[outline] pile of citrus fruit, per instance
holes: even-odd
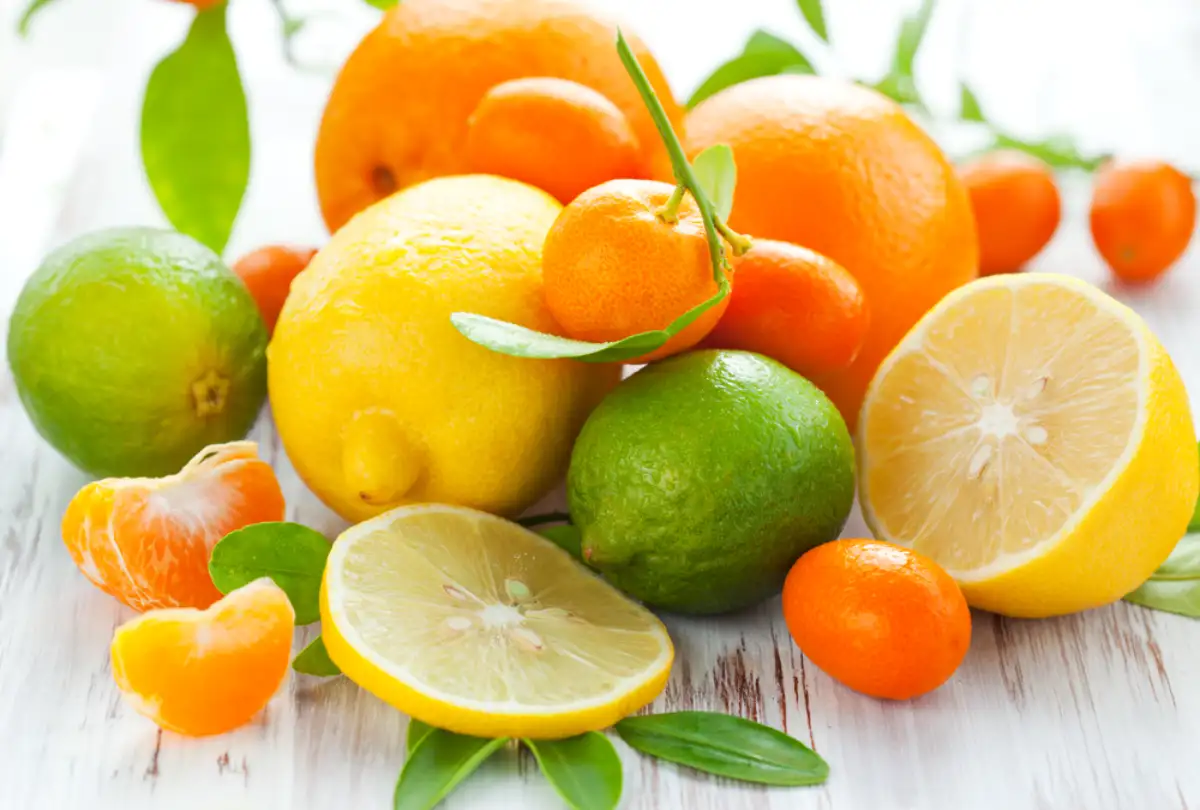
[[[189,734],[220,733],[251,720],[285,677],[294,624],[319,613],[328,658],[362,687],[428,724],[476,736],[558,738],[607,727],[655,699],[669,678],[674,646],[653,610],[702,614],[736,612],[777,596],[793,639],[818,666],[853,690],[905,700],[940,686],[962,662],[972,634],[969,607],[1038,618],[1109,604],[1139,586],[1166,557],[1193,514],[1200,472],[1187,395],[1167,353],[1139,317],[1092,287],[1063,277],[1037,274],[976,276],[1019,268],[1049,240],[1059,222],[1058,190],[1041,167],[1004,155],[958,170],[900,107],[874,91],[836,80],[786,75],[737,84],[683,114],[646,47],[571,0],[409,0],[395,7],[352,54],[334,85],[315,146],[317,193],[333,238],[318,252],[274,245],[227,269],[216,256],[179,235],[143,229],[94,233],[55,251],[24,288],[11,322],[8,353],[19,393],[37,429],[74,464],[105,479],[84,487],[67,508],[61,530],[75,563],[97,586],[143,614],[115,633],[113,675],[134,706],[165,728]],[[257,579],[266,550],[223,597],[212,550],[244,526],[287,523],[276,475],[244,437],[268,392],[277,430],[293,466],[316,495],[353,524],[319,558],[320,606],[298,604],[297,571]],[[1166,167],[1114,162],[1098,176],[1091,225],[1099,249],[1122,277],[1145,279],[1162,271],[1186,246],[1196,214],[1190,187]],[[565,479],[572,526],[561,546],[511,521]],[[875,539],[838,540],[857,492]],[[489,322],[503,341],[462,330],[462,314]]]

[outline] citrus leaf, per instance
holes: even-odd
[[[728,219],[732,209],[737,176],[736,167],[732,150],[727,144],[715,144],[702,151],[692,162],[694,174],[703,191],[709,198],[718,217],[723,220]]]
[[[705,99],[728,87],[756,78],[775,75],[785,72],[810,74],[815,73],[814,67],[804,54],[792,44],[764,30],[757,30],[749,37],[741,53],[718,67],[698,87],[687,102],[688,108],[694,107]]]
[[[341,670],[330,658],[322,638],[319,636],[296,655],[292,663],[293,670],[300,673],[320,677],[333,677],[341,674]]]
[[[141,116],[141,152],[146,175],[163,212],[174,227],[220,253],[226,245],[248,182],[250,165],[250,137],[246,100],[233,48],[226,31],[226,5],[222,3],[197,14],[184,42],[153,69],[146,87]]]
[[[299,524],[283,522],[265,522],[247,526],[229,533],[216,544],[210,555],[209,572],[217,589],[226,594],[264,576],[269,577],[286,593],[296,614],[296,624],[303,625],[319,620],[319,595],[321,580],[331,545],[322,534]]]
[[[363,0],[369,5],[381,10],[385,11],[398,4],[400,0]]]
[[[430,810],[446,797],[454,788],[506,742],[505,738],[491,740],[461,735],[439,729],[432,729],[419,741],[408,755],[398,780],[393,799],[393,810]]]
[[[919,7],[904,19],[900,27],[893,59],[892,74],[907,77],[913,76],[915,59],[926,34],[937,0],[921,0]]]
[[[575,737],[557,740],[524,740],[536,758],[542,773],[566,803],[574,810],[612,810],[618,806],[621,797],[623,777],[621,762],[616,750],[606,736],[598,732],[592,731]]]
[[[743,781],[786,786],[814,785],[824,782],[828,775],[828,766],[821,757],[799,741],[777,730],[740,718],[718,713],[686,711],[626,718],[615,725],[615,729],[625,742],[640,752],[699,770]]]
[[[962,120],[980,123],[986,123],[986,119],[984,115],[978,99],[972,90],[964,83],[960,83],[960,117]]]
[[[1039,141],[1031,141],[1018,138],[1005,133],[997,133],[990,148],[995,149],[1010,149],[1024,152],[1038,158],[1053,169],[1077,169],[1089,172],[1095,171],[1108,159],[1109,155],[1083,156],[1071,140],[1063,137],[1054,137]]]
[[[406,752],[409,756],[417,746],[423,741],[426,736],[434,730],[434,727],[410,717],[406,737]]]
[[[576,558],[582,561],[582,538],[580,530],[575,526],[568,524],[553,526],[548,526],[536,529],[537,533],[553,542]]]
[[[1168,557],[1142,586],[1124,597],[1126,601],[1146,607],[1200,619],[1200,534],[1187,534],[1181,539]]]
[[[828,43],[829,38],[821,0],[797,0],[797,4],[801,13],[811,29],[820,39]]]
[[[41,9],[50,4],[54,0],[31,0],[20,17],[17,26],[17,30],[20,37],[24,38],[28,36],[29,31],[32,20]]]

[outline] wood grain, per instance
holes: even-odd
[[[845,690],[807,662],[791,642],[774,601],[740,615],[706,620],[666,618],[678,650],[677,666],[654,710],[703,709],[731,712],[775,726],[814,746],[832,765],[830,781],[820,788],[769,789],[722,780],[636,756],[622,742],[628,810],[758,810],[762,808],[909,810],[1012,810],[1185,810],[1200,807],[1200,645],[1195,621],[1121,604],[1048,622],[1012,621],[976,613],[971,650],[962,669],[946,687],[910,703],[879,702]],[[121,702],[112,680],[107,649],[114,628],[133,614],[88,584],[71,563],[59,536],[58,522],[69,497],[86,481],[33,434],[6,370],[0,372],[0,795],[0,807],[40,809],[386,808],[403,758],[406,718],[344,680],[293,676],[254,724],[221,738],[190,740],[158,731]],[[131,2],[113,2],[108,27],[132,56],[103,83],[86,73],[38,79],[18,90],[0,158],[0,311],[7,313],[21,283],[50,244],[104,224],[159,221],[141,183],[129,129],[137,93],[125,85],[163,44],[136,20],[176,10],[143,11]],[[256,166],[246,213],[235,235],[235,249],[271,239],[321,239],[307,169],[312,126],[324,91],[321,81],[284,72],[259,53],[243,60],[251,82],[276,91],[253,93],[257,142],[273,144]],[[1112,287],[1090,249],[1083,220],[1087,187],[1077,182],[1067,189],[1068,215],[1054,244],[1035,267],[1079,275],[1102,286],[1145,315],[1173,355],[1191,391],[1200,391],[1200,253],[1195,250],[1161,285],[1141,291]],[[446,803],[450,808],[560,808],[529,755],[509,748],[489,762]],[[345,525],[303,489],[264,413],[252,434],[279,472],[288,500],[288,516],[333,536]],[[1196,15],[1174,0],[1158,0],[1155,13],[1179,15],[1176,25],[1200,34]],[[712,54],[686,54],[668,43],[663,49],[695,76]],[[270,24],[270,10],[246,3],[235,12],[249,26]],[[651,37],[669,28],[651,11],[641,11]],[[781,20],[792,11],[765,2],[748,4]],[[831,15],[835,36],[841,32],[845,11]],[[866,533],[856,515],[845,534]],[[298,651],[317,631],[297,632]],[[97,107],[120,114],[95,116]]]

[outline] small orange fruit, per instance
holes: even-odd
[[[579,340],[606,342],[665,327],[688,310],[715,295],[718,289],[713,273],[702,217],[690,197],[685,197],[672,224],[658,214],[674,190],[670,184],[655,181],[626,179],[610,181],[585,191],[564,208],[549,231],[543,248],[543,284],[547,307],[568,336]],[[649,362],[687,349],[699,342],[713,327],[728,305],[728,296],[661,347],[632,362]]]
[[[1101,168],[1095,178],[1090,213],[1091,234],[1098,251],[1117,277],[1128,282],[1144,282],[1157,278],[1186,251],[1195,227],[1197,211],[1196,197],[1189,177],[1165,162],[1144,160],[1140,161],[1112,161]]]
[[[273,332],[274,327],[287,296],[293,279],[306,268],[317,251],[313,248],[305,248],[282,245],[272,245],[262,247],[245,255],[232,266],[233,271],[240,277],[253,296],[269,333]]]
[[[625,114],[602,94],[576,82],[550,77],[515,79],[495,86],[484,95],[468,123],[466,158],[471,171],[506,176],[542,188],[565,204],[589,188],[611,179],[642,177],[641,146]]]
[[[844,369],[854,361],[866,338],[870,318],[862,286],[845,269],[827,257],[791,243],[760,239],[742,256],[732,260],[736,284],[726,311],[704,342],[706,347],[747,350],[772,357],[805,377]]]
[[[258,457],[256,443],[242,441],[206,447],[177,474],[161,478],[109,478],[86,485],[71,501],[62,520],[62,536],[75,563],[95,585],[136,610],[170,607],[207,607],[222,597],[208,574],[208,559],[213,546],[229,532],[252,523],[283,520],[285,502],[272,468]]]
[[[294,612],[286,594],[267,577],[238,588],[205,610],[186,608],[153,610],[118,627],[111,645],[113,676],[126,702],[164,729],[195,737],[224,733],[245,724],[267,705],[287,674],[294,627]]]
[[[984,156],[960,166],[959,171],[971,200],[979,246],[981,275],[1017,271],[1040,252],[1053,237],[1061,218],[1061,200],[1053,173],[1045,163],[1028,154],[1011,150],[1002,150]]]
[[[805,655],[830,676],[854,690],[874,697],[901,700],[927,693],[944,683],[962,662],[971,640],[971,617],[965,598],[952,578],[932,560],[908,548],[869,539],[843,539],[821,545],[804,554],[788,573],[783,592],[783,614],[791,635]]]

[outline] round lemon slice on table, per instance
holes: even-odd
[[[609,726],[653,700],[664,688],[673,660],[673,647],[665,627],[653,614],[614,589],[550,541],[514,523],[470,509],[439,505],[419,505],[398,508],[347,530],[336,541],[328,559],[321,594],[322,633],[330,656],[350,679],[403,712],[433,726],[479,737],[561,738]]]
[[[1163,347],[1136,313],[1084,282],[1055,274],[990,276],[959,289],[933,308],[894,349],[871,382],[859,422],[860,498],[865,519],[879,538],[911,547],[935,559],[958,581],[971,605],[1011,616],[1040,617],[1072,612],[1116,601],[1143,582],[1165,558],[1185,531],[1196,502],[1200,475],[1196,439],[1184,385]]]

